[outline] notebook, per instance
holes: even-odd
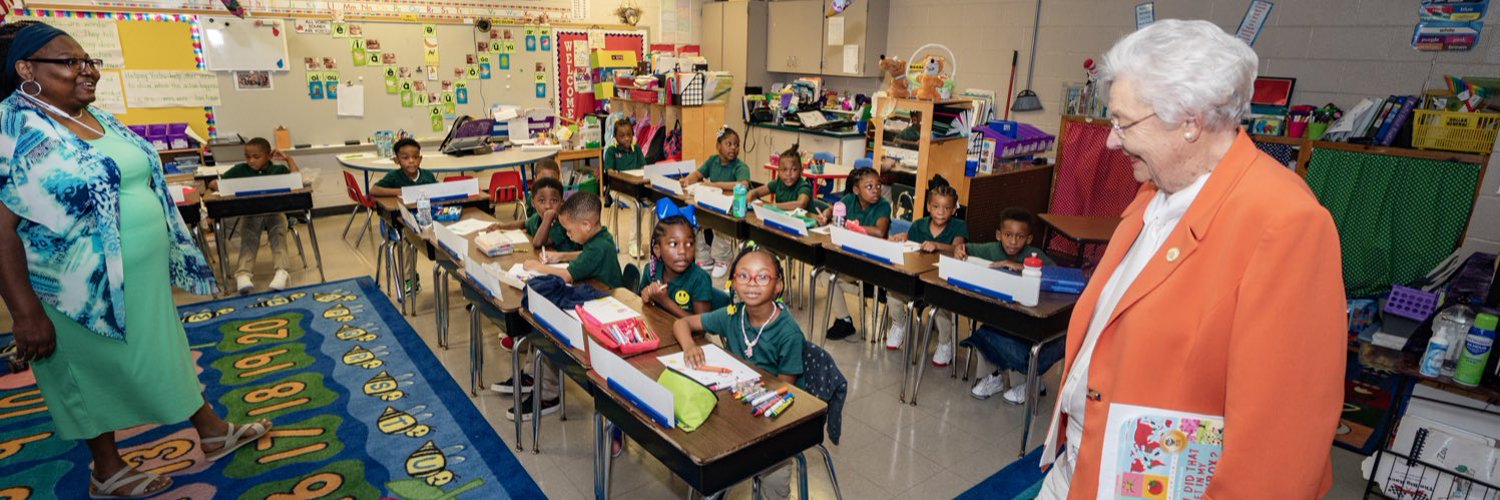
[[[737,384],[757,381],[761,379],[760,374],[713,343],[701,346],[704,353],[704,365],[726,368],[730,369],[730,373],[722,373],[689,368],[684,358],[684,353],[680,352],[657,357],[664,365],[714,390],[727,389]]]

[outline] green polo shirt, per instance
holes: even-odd
[[[783,309],[762,331],[759,326],[750,325],[748,321],[741,322],[745,313],[743,304],[734,304],[727,307],[712,311],[703,315],[700,320],[706,332],[722,336],[726,350],[734,356],[748,361],[774,374],[801,375],[804,371],[803,363],[804,335],[790,311]],[[760,337],[750,356],[746,356],[747,337],[753,341],[759,332]]]
[[[639,148],[623,148],[613,145],[607,148],[603,155],[603,167],[605,171],[614,170],[623,171],[640,170],[646,163],[644,156]]]
[[[966,247],[969,255],[994,262],[1008,261],[1021,264],[1025,257],[1035,253],[1042,259],[1045,265],[1050,266],[1055,265],[1054,261],[1041,249],[1034,246],[1025,246],[1018,255],[1006,254],[1003,246],[999,241],[986,243],[968,243]]]
[[[406,176],[402,170],[398,168],[389,172],[376,183],[377,186],[387,188],[397,189],[411,186],[431,184],[438,182],[433,174],[425,170],[419,169],[417,178],[414,180]]]
[[[799,178],[794,186],[787,186],[779,177],[766,184],[773,196],[774,203],[795,202],[800,195],[807,195],[809,201],[813,199],[813,189],[811,184],[806,178]]]
[[[890,202],[882,198],[869,207],[862,206],[857,196],[852,193],[848,193],[840,201],[846,206],[846,220],[853,220],[864,226],[876,226],[880,218],[890,218],[892,211]]]
[[[566,230],[560,221],[555,219],[549,228],[548,239],[548,246],[556,250],[566,252],[579,251],[582,247],[567,237]],[[529,236],[535,237],[540,227],[542,218],[540,214],[532,214],[525,222],[525,228]]]
[[[966,224],[963,220],[950,218],[943,231],[935,236],[931,232],[931,222],[930,217],[923,217],[914,222],[907,233],[909,241],[920,243],[931,241],[946,244],[952,244],[955,239],[961,237],[967,239],[969,236]]]
[[[727,164],[723,164],[717,154],[707,159],[697,171],[710,182],[734,182],[749,181],[751,177],[748,165],[738,158]]]
[[[287,166],[279,164],[269,164],[264,169],[258,170],[254,169],[247,163],[239,163],[227,171],[221,174],[220,178],[229,179],[262,176],[287,174],[291,173]]]
[[[623,286],[623,282],[619,258],[619,251],[613,238],[607,228],[602,227],[595,235],[582,245],[581,252],[574,260],[569,263],[567,269],[574,282],[579,282],[590,279],[597,279],[610,288],[618,288]]]
[[[689,267],[686,271],[667,283],[667,289],[670,297],[683,311],[692,312],[694,302],[711,302],[712,288],[710,275],[695,263],[690,262]],[[640,286],[643,288],[650,283],[663,281],[666,270],[665,264],[657,263],[654,267],[654,272],[642,276]]]

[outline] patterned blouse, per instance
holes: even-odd
[[[125,312],[122,257],[120,246],[120,173],[117,164],[17,93],[0,102],[0,202],[21,218],[17,230],[26,252],[30,283],[40,299],[99,335],[124,341]],[[197,248],[168,193],[160,159],[152,147],[109,114],[91,106],[90,111],[109,133],[126,137],[148,153],[152,166],[151,185],[167,218],[171,237],[169,259],[172,284],[194,294],[205,295],[218,292],[208,261]]]

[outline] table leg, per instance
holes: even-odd
[[[936,306],[925,311],[927,318],[913,326],[913,322],[919,320],[914,315],[923,313],[914,306],[917,302],[915,299],[907,305],[908,331],[915,333],[920,332],[920,335],[909,335],[907,341],[907,350],[908,356],[915,354],[918,358],[914,360],[907,358],[907,365],[908,373],[913,363],[917,364],[915,378],[903,377],[903,388],[902,395],[906,394],[906,384],[911,385],[909,404],[916,406],[917,394],[925,365],[920,362],[927,354],[927,347],[934,324],[933,317],[937,312]]]
[[[513,391],[512,396],[513,402],[512,409],[516,446],[516,451],[524,451],[522,436],[521,402],[523,395],[523,373],[521,361],[521,353],[528,340],[528,337],[520,337],[514,342],[512,352],[512,385]],[[534,387],[532,392],[536,392]]]
[[[799,499],[804,499],[808,498],[808,466],[805,454],[799,453],[794,457],[796,465],[798,481],[798,487]]]
[[[541,410],[541,403],[542,397],[541,393],[542,377],[550,376],[552,374],[543,372],[543,356],[539,353],[533,358],[533,367],[534,385],[532,395],[532,405],[530,409],[532,418],[532,431],[533,454],[540,454],[540,443],[539,436],[540,432]],[[516,414],[516,421],[521,422],[521,414]]]
[[[825,296],[825,308],[823,337],[826,341],[826,333],[828,328],[831,328],[833,319],[831,315],[832,311],[833,293],[841,293],[841,291],[836,291],[837,283],[839,277],[837,273],[830,270],[827,270],[828,280],[827,292]]]
[[[434,280],[433,284],[435,296],[434,303],[434,312],[435,330],[437,333],[437,342],[440,348],[447,349],[445,325],[445,317],[447,312],[444,303],[446,298],[443,290],[447,280],[442,277],[444,269],[434,261],[433,270],[433,276]]]
[[[320,282],[326,283],[326,276],[321,255],[321,251],[316,232],[315,225],[313,222],[313,214],[311,209],[304,212],[308,222],[307,226],[311,241],[314,251],[316,264],[320,275]]]
[[[230,272],[228,260],[227,247],[228,243],[221,219],[215,219],[213,225],[216,237],[216,246],[219,259],[220,268],[223,274],[225,283],[231,285],[221,288],[226,296],[232,295],[236,290],[232,284],[230,284],[233,277]]]
[[[1039,352],[1045,343],[1037,343],[1030,348],[1026,381],[1028,385],[1024,410],[1025,414],[1019,456],[1025,455],[1032,423],[1035,415],[1039,394],[1038,381],[1039,377],[1038,368]],[[1061,393],[1061,386],[1057,390]]]
[[[593,414],[594,446],[593,466],[594,494],[595,499],[607,499],[607,482],[605,478],[605,461],[609,453],[607,449],[608,433],[604,423],[604,417],[597,410]]]
[[[475,353],[477,344],[476,339],[480,338],[481,325],[478,311],[476,305],[471,303],[466,308],[469,316],[470,338],[470,390],[471,396],[477,396],[480,379],[479,371],[480,367]]]
[[[858,283],[858,293],[856,294],[859,301],[859,312],[860,316],[858,321],[860,334],[873,344],[876,340],[873,330],[869,325],[869,318],[867,312],[867,307],[868,301],[864,298],[865,282],[861,279]]]

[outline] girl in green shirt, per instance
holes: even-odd
[[[955,189],[950,184],[940,184],[929,188],[925,196],[927,216],[914,221],[907,233],[891,236],[892,241],[909,241],[921,243],[921,251],[951,253],[964,248],[968,235],[965,221],[953,218],[958,206],[959,198]],[[906,307],[912,298],[894,293],[887,293],[889,315],[893,325],[888,332],[886,345],[888,349],[900,349],[907,331],[907,320]],[[939,333],[939,344],[933,355],[932,362],[937,367],[947,366],[953,359],[954,322],[951,315],[939,313],[932,316]]]
[[[771,202],[775,207],[788,211],[807,208],[812,200],[813,189],[810,182],[802,177],[803,167],[798,144],[781,153],[778,162],[778,179],[749,191],[747,198],[758,203],[766,196],[772,196]]]
[[[645,303],[654,304],[678,318],[709,312],[711,305],[712,284],[708,273],[694,263],[695,224],[684,215],[676,214],[662,219],[657,223],[651,238],[651,259],[642,278],[640,295]],[[671,202],[667,201],[657,206],[662,207]]]
[[[845,225],[853,224],[868,235],[884,238],[890,227],[891,205],[889,201],[881,197],[881,186],[878,173],[873,168],[861,167],[852,170],[846,181],[851,192],[845,195],[841,201],[846,208]],[[826,339],[837,340],[848,338],[856,332],[845,298],[846,294],[860,295],[860,291],[851,280],[841,278],[840,287],[843,293],[834,293],[831,299],[833,321],[826,333]],[[822,212],[819,216],[821,225],[832,222],[833,207]]]
[[[725,350],[770,372],[786,383],[795,383],[804,370],[803,364],[804,336],[792,315],[779,300],[784,286],[782,269],[774,256],[762,249],[752,247],[744,249],[734,261],[733,289],[737,303],[708,313],[681,318],[674,323],[673,331],[691,368],[704,364],[703,350],[692,337],[695,332],[705,332],[722,336]]]
[[[697,170],[688,174],[681,182],[684,187],[701,182],[707,185],[730,191],[737,185],[748,184],[750,177],[749,167],[738,158],[740,151],[740,139],[738,133],[727,126],[719,130],[716,141],[717,155],[711,157]],[[726,275],[729,269],[728,262],[733,254],[733,246],[729,235],[718,235],[711,246],[706,242],[705,235],[706,231],[699,231],[697,242],[697,261],[700,266],[712,269],[712,276],[717,279]]]

